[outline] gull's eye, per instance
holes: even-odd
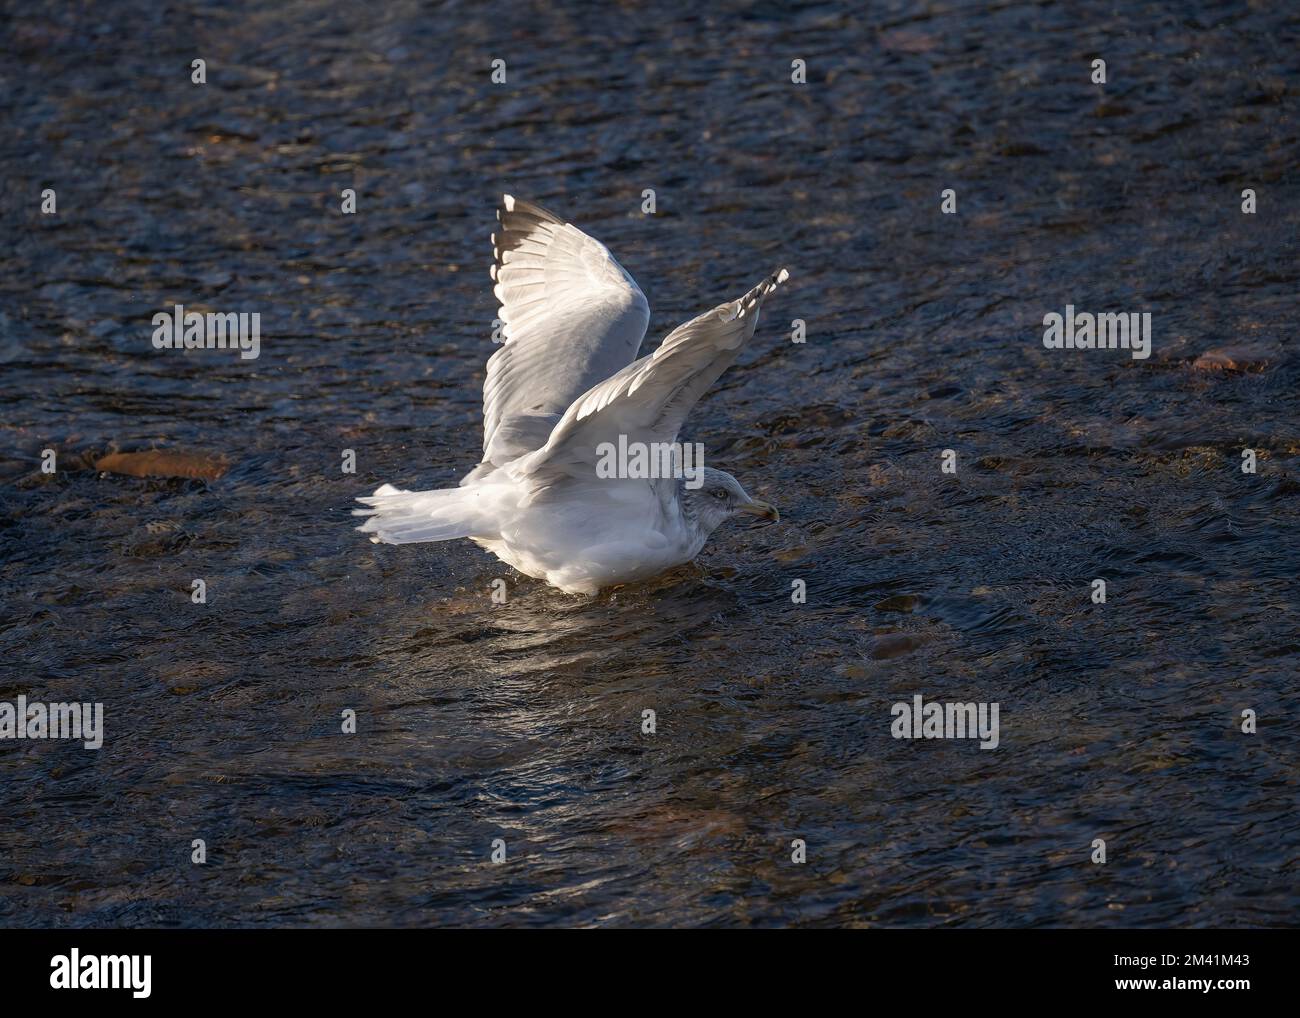
[[[712,493],[713,497],[720,500],[724,499],[728,496],[724,489],[715,489]]]

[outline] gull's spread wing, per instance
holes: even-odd
[[[758,284],[740,299],[723,304],[675,329],[656,350],[588,389],[569,406],[543,446],[511,467],[511,474],[532,479],[536,490],[551,485],[562,476],[593,476],[598,446],[607,442],[617,444],[620,434],[630,442],[674,442],[686,417],[702,395],[734,361],[754,332],[761,304],[789,275],[783,268]]]
[[[498,213],[501,225],[493,240],[495,262],[491,270],[505,342],[488,360],[484,391],[484,462],[500,465],[541,447],[572,400],[632,362],[640,346],[650,317],[647,301],[632,277],[620,266],[604,245],[540,207],[505,195]]]

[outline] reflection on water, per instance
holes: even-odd
[[[865,14],[818,5],[639,18],[619,8],[388,4],[366,10],[318,2],[167,9],[127,0],[110,8],[10,14],[3,75],[6,206],[0,251],[2,699],[102,700],[108,737],[98,754],[65,744],[0,743],[0,921],[41,925],[503,924],[1278,925],[1296,912],[1297,471],[1296,257],[1295,14],[1205,4],[1131,12],[1011,3],[993,11],[891,3]],[[473,545],[374,547],[351,530],[350,499],[380,484],[449,485],[472,465],[493,303],[486,271],[495,197],[503,189],[543,202],[607,241],[651,298],[653,339],[785,263],[793,274],[744,357],[692,416],[690,439],[783,513],[780,526],[723,529],[698,562],[656,582],[583,601],[513,576]],[[262,314],[261,358],[153,351],[149,318],[171,305]],[[1001,744],[894,741],[889,706],[914,696],[1001,703]],[[1153,356],[1043,349],[1041,317],[1065,307],[1153,313]],[[149,480],[95,471],[104,454],[159,446],[227,454],[231,468],[218,480]],[[1087,82],[1097,52],[1109,60],[1110,85]],[[209,59],[208,85],[189,83],[193,56]],[[40,216],[37,195],[56,188],[59,215]],[[938,214],[942,188],[958,191],[958,216]],[[808,85],[789,84],[791,59],[808,61]],[[59,450],[58,474],[38,472],[42,449]],[[1238,732],[1242,709],[1259,712],[1258,735]],[[642,189],[657,189],[658,215],[640,215]],[[508,86],[488,82],[495,57],[508,61]],[[1245,186],[1260,193],[1258,215],[1238,209]],[[358,191],[358,215],[338,214],[346,187]],[[1258,474],[1240,472],[1242,448],[1258,449]],[[190,865],[192,839],[207,841],[209,864]],[[807,344],[787,341],[792,319],[808,322]],[[340,473],[342,449],[357,450],[358,474]],[[1088,862],[1096,837],[1107,839],[1109,863]],[[507,865],[488,861],[494,838],[507,841]],[[207,581],[207,605],[190,603],[192,579]],[[957,475],[939,473],[941,450],[956,452]],[[489,597],[498,576],[512,584],[507,604]],[[808,863],[790,863],[792,839],[807,841]]]

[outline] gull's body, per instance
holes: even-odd
[[[738,513],[776,517],[771,505],[750,498],[732,476],[706,467],[698,490],[675,478],[645,479],[599,477],[596,466],[601,443],[673,443],[691,407],[736,357],[753,333],[762,301],[787,277],[783,269],[740,297],[675,329],[651,355],[635,360],[648,323],[649,307],[637,284],[600,243],[541,208],[506,196],[500,211],[501,232],[493,237],[495,261],[492,271],[505,341],[489,360],[484,388],[484,436],[482,460],[455,488],[411,493],[385,485],[363,501],[369,519],[359,528],[377,541],[395,544],[469,538],[521,572],[571,593],[596,593],[600,588],[645,579],[695,558],[718,523]]]

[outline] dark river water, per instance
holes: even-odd
[[[1297,576],[1300,566],[1300,363],[1297,359],[1300,15],[1283,3],[937,3],[690,5],[287,3],[3,3],[0,73],[0,700],[103,702],[105,742],[0,741],[0,924],[15,926],[439,925],[1273,926],[1295,924],[1300,892]],[[468,542],[377,547],[353,530],[352,499],[380,485],[448,487],[477,462],[483,365],[491,350],[490,236],[501,191],[542,203],[603,240],[643,286],[653,311],[646,345],[785,264],[792,279],[769,303],[750,349],[695,410],[684,435],[783,514],[779,525],[723,527],[696,563],[655,582],[579,599],[517,575]],[[151,316],[172,307],[261,313],[261,356],[153,349]],[[1152,314],[1152,355],[1044,347],[1044,315],[1077,311]],[[892,704],[924,699],[999,704],[1000,741],[894,739]],[[226,458],[216,479],[142,478],[95,468],[104,455],[157,449]]]

